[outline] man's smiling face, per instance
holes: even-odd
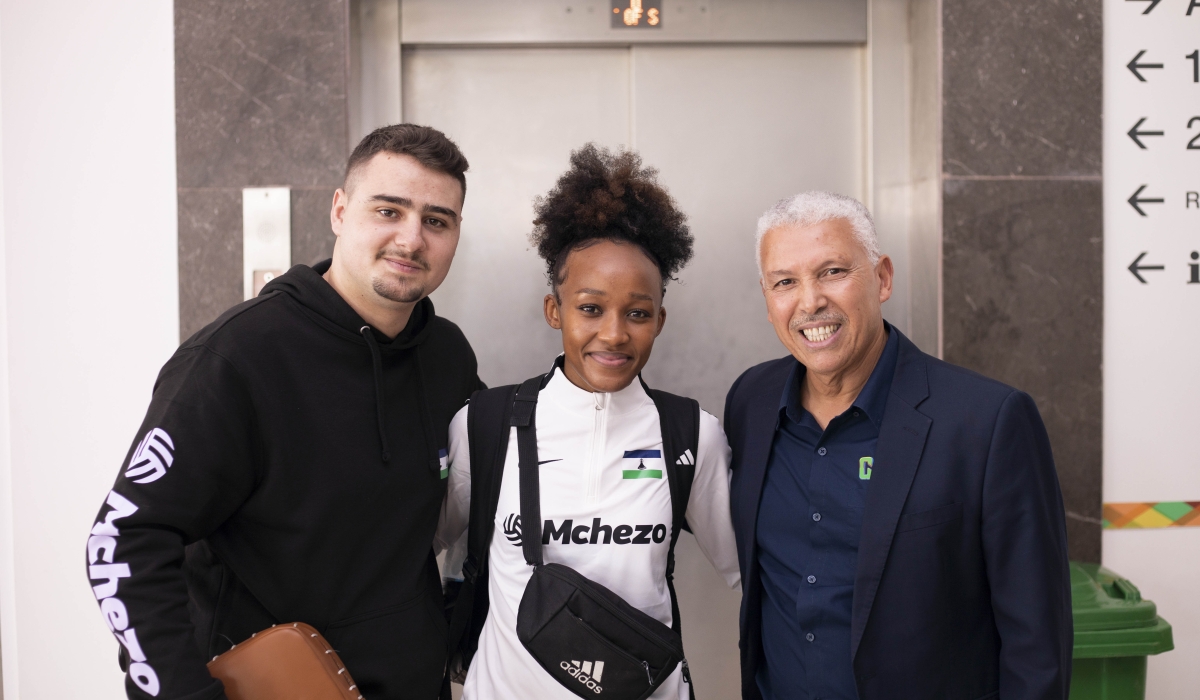
[[[817,376],[836,377],[862,363],[883,332],[881,304],[891,296],[893,270],[890,259],[884,255],[873,265],[867,251],[856,238],[849,222],[844,219],[836,219],[809,226],[785,225],[769,230],[763,238],[761,249],[762,286],[769,318],[778,336],[794,357]]]
[[[331,215],[332,229],[338,237],[333,263],[344,272],[360,301],[384,307],[409,305],[428,295],[440,285],[449,271],[459,239],[463,190],[457,179],[448,174],[425,167],[412,156],[382,152],[350,173],[345,190],[338,190]]]

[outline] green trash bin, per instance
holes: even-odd
[[[1155,603],[1143,599],[1138,589],[1127,580],[1096,564],[1070,562],[1074,632],[1073,668],[1070,700],[1144,700],[1146,679],[1146,656],[1174,649],[1171,626],[1157,614]]]

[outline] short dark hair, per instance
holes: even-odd
[[[453,141],[440,131],[430,127],[406,123],[387,126],[376,129],[361,140],[348,159],[344,180],[348,182],[353,171],[381,152],[386,152],[411,156],[424,167],[450,175],[460,182],[465,200],[466,184],[465,174],[469,166],[468,161]]]
[[[564,280],[566,259],[571,252],[603,240],[627,242],[637,246],[656,264],[662,277],[664,293],[667,282],[693,257],[693,240],[684,215],[666,190],[657,183],[657,169],[642,166],[640,155],[631,151],[609,152],[590,143],[570,155],[570,167],[547,195],[536,200],[534,230],[531,240],[546,263],[548,279],[556,292]]]

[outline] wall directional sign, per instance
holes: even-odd
[[[1142,193],[1148,186],[1144,184],[1139,187],[1127,201],[1140,216],[1147,216],[1146,212],[1142,209],[1140,205],[1145,204],[1161,204],[1165,202],[1164,198],[1142,197]]]
[[[1164,69],[1163,63],[1140,63],[1139,60],[1148,52],[1144,49],[1137,53],[1131,61],[1126,66],[1140,82],[1147,82],[1141,71],[1152,69]]]
[[[1130,265],[1128,269],[1141,283],[1146,284],[1146,279],[1142,277],[1141,272],[1149,270],[1164,270],[1166,266],[1160,265],[1146,265],[1140,264],[1147,254],[1147,252],[1141,252],[1138,256]]]
[[[1159,3],[1162,0],[1125,0],[1128,2],[1146,2],[1150,4],[1146,8],[1142,14],[1150,14]]]
[[[1121,300],[1120,289],[1137,290],[1135,294],[1185,295],[1193,304],[1200,319],[1200,290],[1191,282],[1194,251],[1200,256],[1200,0],[1105,0],[1105,68],[1104,157],[1106,277],[1114,285],[1112,301]],[[1182,300],[1172,296],[1161,301],[1171,306]]]
[[[1200,253],[1200,0],[1104,0],[1103,190],[1104,214],[1103,501],[1109,503],[1200,501]],[[1195,532],[1169,542],[1150,531],[1104,531],[1103,562],[1115,570],[1138,570],[1142,579],[1155,582],[1154,600],[1163,611],[1193,605],[1194,585],[1161,584],[1177,577],[1168,561],[1200,561],[1200,527]],[[1191,659],[1166,659],[1151,665],[1146,697],[1193,697],[1200,684],[1200,664]],[[1176,633],[1178,648],[1200,649],[1200,625]],[[1155,547],[1157,565],[1146,566],[1135,550]]]
[[[1142,126],[1146,121],[1147,117],[1143,117],[1126,133],[1141,149],[1146,150],[1147,146],[1142,142],[1141,137],[1158,136],[1163,136],[1166,134],[1162,131],[1146,130],[1140,130]]]

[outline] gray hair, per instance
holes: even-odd
[[[866,251],[872,265],[877,263],[881,255],[873,220],[869,211],[862,203],[853,198],[825,191],[809,191],[781,200],[762,215],[758,220],[756,236],[756,257],[761,277],[762,271],[762,240],[767,232],[778,227],[792,225],[807,227],[831,220],[844,219],[850,224],[856,239]]]

